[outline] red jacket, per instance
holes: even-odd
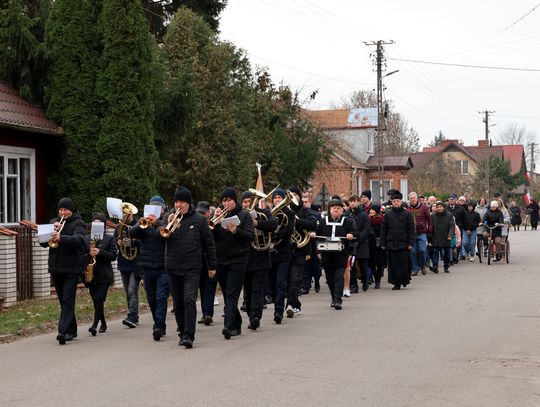
[[[407,209],[412,216],[415,222],[416,230],[416,235],[424,233],[431,233],[433,229],[431,215],[429,210],[425,204],[418,203],[416,207],[409,206]]]

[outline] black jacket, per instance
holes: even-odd
[[[272,236],[273,247],[270,252],[272,261],[277,263],[282,262],[287,262],[291,260],[291,246],[290,239],[294,231],[296,221],[294,212],[286,206],[281,213],[275,216],[278,222],[278,230]],[[282,221],[286,216],[287,224],[284,228],[281,224],[286,222]],[[275,244],[276,241],[280,244]]]
[[[481,219],[479,213],[475,211],[469,212],[467,210],[466,215],[466,221],[464,226],[464,230],[469,231],[471,231],[476,230],[481,222]]]
[[[369,231],[370,225],[369,218],[365,211],[360,208],[356,208],[349,212],[354,216],[355,222],[355,227],[357,232],[356,249],[355,253],[356,258],[361,259],[367,259],[370,257],[369,242]]]
[[[328,215],[322,219],[317,229],[317,235],[320,236],[332,237],[332,233],[334,226],[330,223],[337,223],[341,225],[335,225],[335,237],[344,237],[349,233],[356,237],[358,236],[354,225],[354,221],[345,215],[344,215],[335,221]],[[344,268],[347,266],[347,262],[349,255],[350,242],[344,239],[340,240],[345,244],[345,250],[338,253],[329,253],[321,252],[322,258],[322,264],[323,268]]]
[[[113,237],[108,234],[104,234],[103,240],[97,241],[95,246],[101,250],[96,257],[96,263],[94,266],[94,277],[91,284],[112,284],[114,281],[113,269],[111,264],[117,257],[117,245]],[[85,242],[86,260],[85,265],[91,261],[91,257],[89,253],[91,240],[88,234],[85,238]]]
[[[137,223],[131,230],[131,235],[132,237],[140,240],[140,246],[138,258],[138,264],[142,271],[146,269],[155,270],[165,270],[165,257],[166,239],[162,238],[159,232],[159,228],[167,224],[161,220],[157,220],[154,224],[143,230]]]
[[[293,204],[291,207],[296,216],[295,229],[303,236],[305,231],[311,232],[316,230],[317,226],[317,219],[314,213],[311,209],[301,206],[295,207]],[[292,253],[292,257],[301,256],[306,256],[311,254],[311,245],[308,243],[307,245],[301,248],[297,248],[295,243],[291,245]]]
[[[225,217],[227,218],[237,215],[240,221],[234,234],[225,229],[219,224],[213,230],[213,234],[216,246],[217,260],[217,265],[246,264],[247,266],[248,261],[250,244],[255,238],[255,231],[252,218],[249,212],[237,204],[236,208]],[[210,264],[208,269],[211,269]]]
[[[213,238],[206,219],[192,208],[183,216],[180,226],[167,239],[163,238],[166,242],[165,257],[165,267],[168,274],[180,275],[188,271],[193,271],[200,273],[203,267],[203,256],[207,257],[206,258],[208,269],[212,270],[216,270],[216,250]]]
[[[270,249],[263,251],[255,250],[250,243],[247,271],[251,271],[268,269],[272,268],[270,253]],[[277,227],[277,222],[271,215],[270,209],[261,209],[257,208],[255,209],[258,213],[258,225],[255,229],[255,232],[261,237],[268,234],[268,232],[274,232]],[[261,213],[265,213],[266,219],[261,216]]]
[[[85,264],[83,259],[85,247],[85,233],[86,225],[77,212],[65,220],[65,224],[60,234],[60,242],[58,248],[54,249],[50,247],[49,251],[48,264],[49,273],[62,274],[83,274]],[[58,217],[51,220],[49,223],[53,223],[57,222],[61,219]],[[39,244],[43,247],[49,247],[47,242]]]
[[[504,222],[504,215],[500,209],[493,211],[489,209],[484,216],[483,221],[487,226],[492,227],[497,223],[502,225]],[[496,236],[500,236],[502,232],[502,226],[498,226],[493,229],[492,235]],[[489,228],[485,231],[489,233]]]
[[[452,239],[455,233],[455,220],[453,215],[449,211],[444,210],[441,214],[436,212],[432,213],[433,234],[432,235],[432,245],[438,247],[450,247]]]
[[[461,205],[457,204],[452,207],[449,204],[446,209],[446,210],[454,216],[455,220],[455,222],[460,229],[462,231],[466,223],[466,211],[464,207]]]
[[[381,246],[387,250],[392,251],[406,250],[414,245],[415,237],[415,225],[411,214],[405,209],[403,207],[397,208],[392,208],[386,211],[383,220],[381,228]]]

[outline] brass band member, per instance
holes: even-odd
[[[77,337],[77,324],[75,314],[76,291],[78,282],[83,269],[83,260],[85,244],[84,236],[85,232],[85,223],[76,211],[76,206],[70,198],[61,198],[58,204],[58,217],[52,219],[50,223],[54,223],[55,229],[50,243],[41,243],[42,248],[51,246],[49,251],[48,266],[61,308],[58,326],[58,334],[56,338],[60,345],[64,345],[66,341],[70,341]]]
[[[206,259],[209,277],[214,278],[216,271],[216,254],[214,242],[206,219],[192,208],[192,194],[187,188],[179,187],[175,193],[174,198],[174,209],[167,218],[168,222],[180,222],[166,240],[166,250],[165,265],[170,281],[170,287],[174,303],[175,315],[180,337],[179,345],[188,349],[193,347],[195,337],[196,317],[196,299],[201,270],[203,269],[203,255]]]
[[[88,330],[94,337],[97,333],[97,326],[100,321],[99,333],[104,333],[107,329],[107,324],[105,319],[104,306],[110,285],[114,282],[112,263],[117,257],[117,248],[116,243],[112,235],[104,233],[102,240],[95,241],[91,244],[93,236],[87,235],[85,238],[87,251],[89,256],[95,259],[95,262],[92,281],[85,283],[88,287],[94,306],[94,319],[92,324]],[[106,223],[106,218],[104,214],[97,213],[92,216],[92,222],[99,222]]]
[[[222,333],[225,339],[229,339],[233,336],[241,335],[242,320],[238,306],[238,302],[247,268],[249,249],[250,244],[255,238],[254,226],[250,213],[238,204],[236,191],[230,187],[226,187],[220,195],[222,207],[216,208],[215,216],[220,217],[225,209],[227,213],[224,219],[235,217],[239,219],[239,224],[229,221],[225,229],[220,223],[213,228],[214,239],[216,244],[217,260],[217,277],[225,298],[225,319]]]
[[[279,215],[278,224],[278,230],[275,231],[272,236],[273,247],[271,251],[272,267],[272,272],[270,276],[270,280],[269,289],[274,300],[274,323],[281,324],[285,308],[285,300],[287,293],[287,289],[289,270],[291,259],[291,245],[290,240],[294,231],[295,223],[295,215],[293,211],[286,206]],[[286,195],[285,190],[277,188],[272,195],[273,206],[276,206],[285,199]]]
[[[296,314],[301,314],[301,303],[299,299],[299,294],[301,291],[302,279],[306,261],[306,256],[311,255],[311,242],[309,239],[303,247],[299,247],[294,241],[291,246],[291,262],[289,272],[287,298],[286,317],[291,318]],[[317,223],[315,214],[309,209],[303,207],[302,200],[302,192],[299,187],[295,186],[288,189],[296,195],[299,205],[291,203],[290,207],[296,216],[295,228],[299,237],[304,237],[305,234],[316,230]]]
[[[266,275],[270,272],[272,265],[270,256],[269,247],[264,247],[265,241],[262,237],[276,230],[277,226],[277,222],[272,216],[268,208],[262,209],[255,207],[253,221],[258,237],[256,243],[260,241],[261,245],[254,247],[250,244],[249,253],[249,258],[244,283],[246,309],[250,322],[248,328],[255,331],[260,325],[260,321],[262,317],[264,302],[264,286]],[[249,190],[242,194],[242,204],[243,208],[248,210],[252,207],[254,196]]]
[[[161,196],[157,195],[150,199],[149,204],[160,207],[160,216],[159,218],[154,215],[149,215],[145,218],[142,225],[139,223],[134,226],[131,231],[131,236],[140,240],[140,247],[138,264],[142,275],[148,303],[152,314],[153,320],[152,336],[154,340],[159,341],[162,336],[166,335],[166,321],[169,292],[169,278],[165,269],[165,249],[166,241],[161,236],[159,232],[159,228],[164,225],[163,216],[167,205]]]

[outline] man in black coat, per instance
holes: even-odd
[[[192,348],[195,337],[196,315],[196,299],[204,255],[208,265],[208,274],[212,279],[216,274],[216,248],[206,219],[192,208],[192,194],[187,188],[179,187],[175,193],[174,198],[174,210],[166,218],[168,222],[172,222],[177,213],[177,222],[181,223],[176,229],[166,240],[165,267],[169,276],[171,293],[173,298],[176,320],[179,330],[179,345],[188,348]]]
[[[276,230],[277,226],[277,222],[272,216],[268,208],[263,209],[256,207],[250,213],[253,219],[253,223],[255,228],[256,238],[249,248],[249,258],[244,283],[244,294],[246,310],[250,321],[248,328],[255,331],[260,325],[264,304],[264,285],[266,277],[272,267],[270,252],[270,234]],[[241,197],[242,205],[244,209],[251,210],[254,200],[254,194],[249,191],[245,191]]]
[[[349,210],[355,221],[355,227],[358,235],[356,243],[356,249],[354,253],[355,261],[351,266],[351,281],[350,285],[352,293],[358,292],[357,276],[359,276],[362,282],[362,287],[363,291],[367,291],[369,287],[369,281],[370,277],[368,274],[367,262],[370,256],[369,249],[369,242],[368,238],[370,225],[368,215],[365,210],[365,206],[360,205],[360,201],[356,195],[352,195],[349,200],[350,206]],[[370,198],[370,191],[364,191],[362,196],[364,196],[364,203],[369,204],[369,209],[372,206],[370,201],[365,194],[369,194]]]
[[[225,319],[222,334],[226,340],[241,334],[242,317],[238,308],[238,302],[246,273],[249,256],[249,248],[251,243],[255,238],[255,232],[252,218],[249,212],[240,206],[235,189],[227,186],[220,195],[221,207],[216,209],[215,216],[221,216],[224,210],[228,212],[224,219],[237,217],[238,223],[230,222],[225,225],[221,224],[216,225],[213,230],[214,239],[216,243],[217,263],[217,277],[224,296],[225,304]]]
[[[451,257],[451,242],[455,232],[455,220],[452,214],[445,210],[443,202],[439,201],[436,204],[436,212],[431,214],[433,229],[432,240],[431,240],[433,249],[432,254],[432,266],[430,270],[438,274],[438,266],[441,253],[443,254],[444,270],[448,274]]]
[[[415,225],[411,214],[403,207],[402,202],[403,195],[399,192],[395,192],[391,197],[392,206],[385,213],[381,229],[381,248],[387,250],[389,282],[394,285],[393,290],[399,290],[401,286],[405,287],[410,283],[411,275],[411,265],[410,252],[413,247],[415,239]]]
[[[448,204],[447,211],[453,215],[455,219],[456,224],[460,230],[461,235],[462,237],[464,233],[464,229],[466,222],[466,209],[462,205],[458,203],[457,199],[457,195],[452,193],[448,199]],[[463,245],[459,252],[459,258],[463,261],[465,258]]]
[[[131,232],[132,237],[140,240],[140,249],[138,265],[141,271],[148,302],[154,322],[152,330],[152,337],[157,341],[166,334],[166,321],[169,292],[169,278],[165,269],[165,251],[166,241],[160,235],[159,230],[164,224],[162,218],[165,212],[166,206],[165,202],[161,196],[156,195],[150,199],[149,205],[160,206],[160,218],[153,215],[148,215],[145,219],[148,227],[142,228],[139,223],[132,227]]]
[[[85,240],[84,236],[86,227],[85,223],[76,211],[75,203],[69,198],[61,198],[58,204],[58,216],[49,222],[54,224],[55,230],[51,240],[57,243],[57,247],[50,246],[48,262],[48,268],[54,284],[61,309],[58,327],[57,340],[61,346],[77,337],[77,324],[75,314],[75,306],[77,285],[83,271],[83,261],[85,246]],[[41,243],[41,247],[49,247],[49,243]]]

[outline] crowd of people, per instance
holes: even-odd
[[[180,186],[173,196],[174,206],[169,210],[162,196],[153,196],[148,204],[159,208],[160,215],[150,213],[138,220],[129,212],[111,235],[105,233],[98,241],[87,233],[88,227],[77,212],[75,203],[69,198],[62,198],[58,204],[58,217],[50,221],[55,227],[49,253],[49,268],[60,304],[57,341],[62,345],[78,337],[75,309],[77,286],[91,260],[93,273],[85,282],[94,303],[95,318],[88,331],[93,336],[107,331],[104,308],[108,290],[114,279],[112,263],[116,259],[127,299],[128,313],[121,323],[131,330],[139,325],[139,286],[142,279],[153,320],[152,337],[157,342],[167,333],[168,300],[171,295],[180,346],[193,348],[197,324],[213,325],[218,283],[224,299],[222,336],[227,340],[242,334],[244,311],[248,320],[247,329],[258,330],[264,310],[273,307],[273,322],[279,326],[285,318],[294,318],[302,313],[301,296],[320,291],[320,278],[324,274],[330,295],[330,307],[338,311],[343,309],[343,298],[372,288],[380,290],[385,270],[393,291],[407,287],[417,274],[438,273],[440,263],[445,273],[461,261],[474,262],[477,255],[491,255],[495,261],[501,260],[497,248],[507,237],[512,226],[517,231],[521,222],[521,209],[512,201],[508,210],[498,193],[488,203],[484,197],[475,202],[466,194],[462,196],[451,194],[446,202],[412,192],[405,199],[398,190],[388,190],[388,200],[380,204],[372,202],[370,190],[349,197],[333,195],[324,211],[312,202],[311,194],[293,185],[287,190],[276,188],[268,195],[256,190],[245,191],[239,196],[233,187],[223,189],[217,208],[204,201],[194,203],[189,189]],[[477,240],[486,239],[489,227],[495,242],[492,253],[477,253]],[[532,229],[536,230],[538,219],[538,204],[533,200],[528,207]],[[95,213],[90,223],[107,223],[105,214]],[[200,301],[201,318],[197,320],[197,297]],[[127,255],[126,246],[135,251]]]

